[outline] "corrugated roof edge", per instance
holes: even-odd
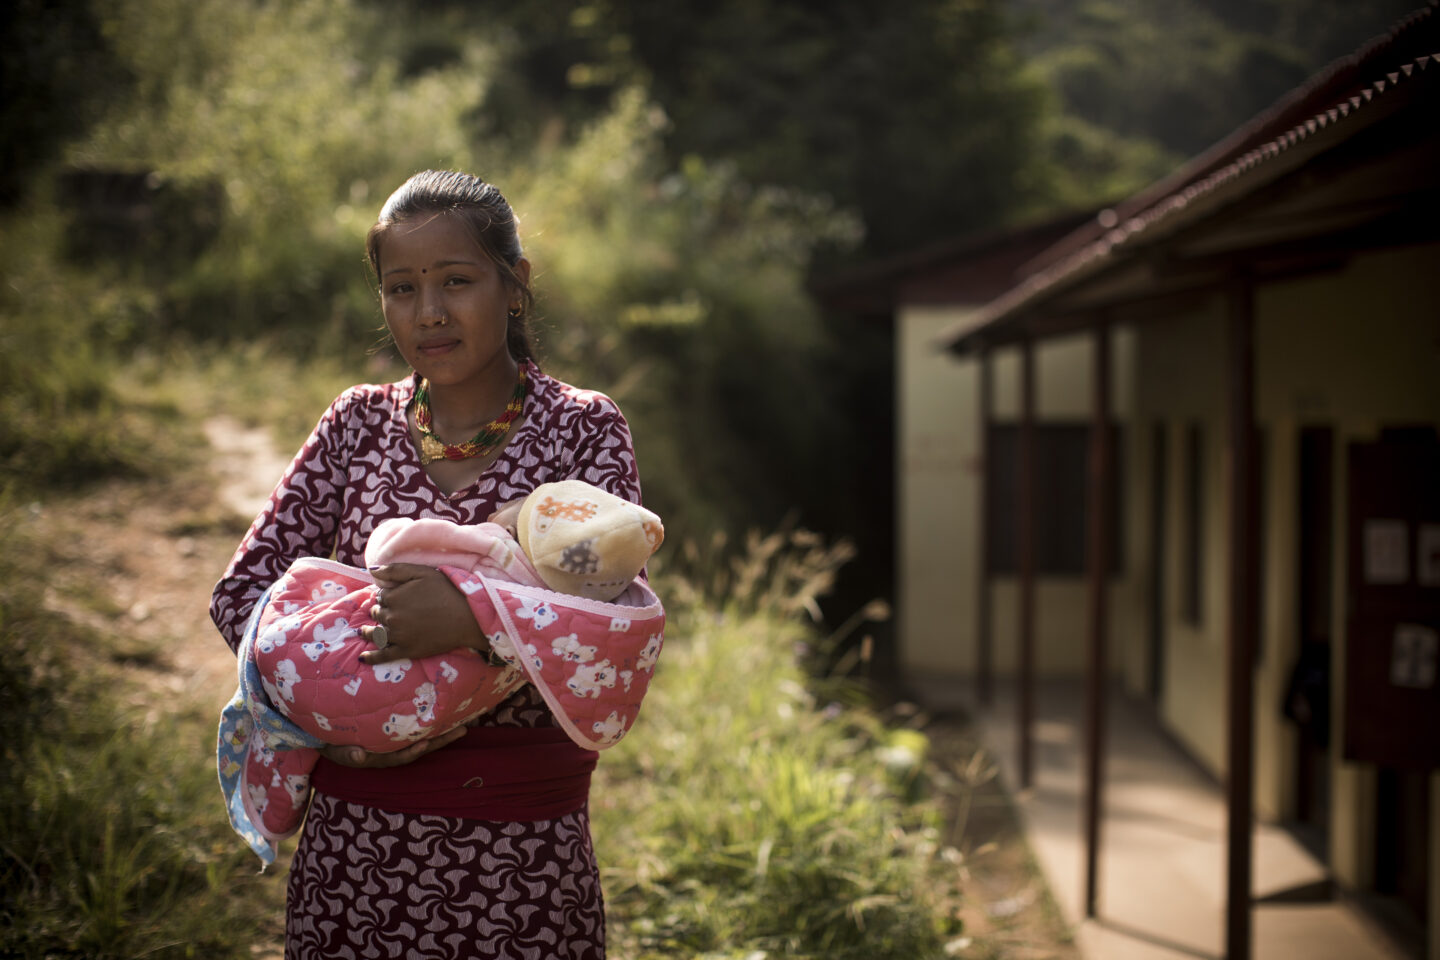
[[[1402,61],[1386,60],[1424,22],[1439,23],[1440,0],[1433,0],[1400,20],[1386,33],[1368,42],[1355,53],[1339,59],[1252,120],[1171,175],[1100,214],[1094,220],[1057,242],[1029,263],[1027,277],[1009,291],[994,300],[960,330],[947,331],[938,338],[937,346],[964,353],[985,327],[1004,318],[1063,281],[1073,279],[1166,218],[1274,158],[1323,129],[1337,125],[1392,88],[1440,60],[1440,49]]]

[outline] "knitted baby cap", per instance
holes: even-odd
[[[543,580],[556,591],[603,601],[614,600],[629,586],[664,539],[663,526],[657,514],[577,479],[541,484],[524,501],[517,523],[517,534],[521,547]]]

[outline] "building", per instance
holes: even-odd
[[[1440,63],[1440,13],[1434,1],[1352,55],[1339,61],[1165,180],[1053,237],[1040,230],[957,250],[951,258],[891,266],[888,286],[897,339],[897,627],[899,670],[922,699],[964,686],[983,703],[997,677],[1019,683],[1022,715],[1036,676],[1087,678],[1091,705],[1104,696],[1140,697],[1191,756],[1228,785],[1230,823],[1227,956],[1246,957],[1251,814],[1293,825],[1345,889],[1377,902],[1440,958],[1440,388]],[[1046,240],[1008,275],[1003,291],[946,283],[1008,242]],[[1104,735],[1093,720],[1091,802],[1097,805]]]

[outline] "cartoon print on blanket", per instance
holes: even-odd
[[[406,561],[434,564],[460,588],[503,666],[493,666],[473,650],[460,650],[414,661],[402,659],[371,667],[358,657],[373,646],[361,637],[378,590],[367,571],[318,558],[300,558],[271,588],[252,612],[239,653],[239,690],[222,713],[217,751],[220,779],[232,825],[267,865],[275,858],[277,842],[298,831],[308,801],[310,776],[323,745],[354,744],[375,752],[395,751],[418,739],[438,735],[494,709],[527,681],[536,685],[570,738],[587,750],[611,747],[634,725],[663,640],[664,610],[649,586],[637,579],[611,603],[563,594],[547,589],[507,530],[494,524],[462,526],[439,520],[394,519],[378,527],[367,550],[366,565]]]

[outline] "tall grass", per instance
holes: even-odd
[[[954,852],[945,847],[939,799],[929,794],[925,735],[884,721],[855,684],[812,672],[837,640],[816,626],[816,596],[832,588],[836,569],[854,554],[846,543],[828,546],[801,530],[751,536],[737,551],[721,540],[669,550],[653,570],[670,614],[667,649],[638,727],[599,767],[592,804],[615,957],[936,958],[961,941]],[[47,553],[39,524],[0,498],[0,720],[6,771],[0,787],[0,957],[240,957],[275,932],[281,915],[274,877],[257,877],[252,857],[227,828],[211,766],[214,704],[174,709],[159,726],[129,706],[110,662],[135,654],[121,640],[75,624],[46,600]],[[184,437],[195,437],[198,418],[226,412],[271,425],[293,446],[339,387],[362,377],[276,358],[262,349],[224,353],[174,346],[130,359],[112,395],[130,410],[172,410]],[[146,415],[144,442],[166,421]],[[856,620],[881,613],[866,606]]]
[[[719,578],[730,588],[729,601],[703,602],[695,583],[661,575],[658,588],[670,599],[667,649],[635,732],[602,759],[591,803],[616,955],[633,958],[691,956],[739,957],[916,958],[942,956],[959,935],[952,852],[941,848],[941,808],[922,791],[927,739],[916,730],[887,728],[870,708],[817,699],[812,679],[801,666],[818,635],[786,609],[803,609],[837,556],[817,545],[797,549],[794,537],[752,538],[748,552]]]
[[[44,604],[45,544],[25,533],[26,519],[0,504],[0,673],[0,725],[5,773],[0,779],[0,956],[23,958],[249,957],[251,944],[275,919],[274,897],[265,895],[248,851],[238,847],[218,807],[213,760],[213,711],[197,709],[170,714],[157,722],[125,705],[112,658],[114,639],[81,626]]]
[[[953,860],[942,847],[940,809],[923,791],[926,739],[915,730],[888,728],[871,709],[818,697],[802,664],[819,634],[797,616],[838,555],[793,536],[755,540],[746,559],[712,582],[730,586],[730,602],[715,604],[692,581],[661,573],[658,586],[671,600],[670,643],[638,729],[602,762],[592,802],[616,957],[737,956],[912,958],[941,956],[958,935]],[[44,604],[44,543],[30,538],[23,513],[9,508],[0,518],[8,532],[0,547],[0,707],[7,775],[0,783],[0,955],[22,957],[240,957],[279,922],[279,900],[224,822],[210,764],[211,712],[182,710],[158,724],[126,706],[108,659],[134,653],[62,616]]]

